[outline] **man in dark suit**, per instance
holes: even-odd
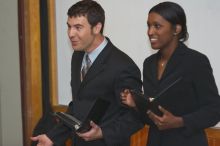
[[[45,145],[43,146],[62,145],[66,139],[71,136],[72,137],[74,146],[129,146],[130,140],[130,136],[142,126],[135,116],[133,111],[123,106],[120,101],[120,92],[125,88],[130,88],[140,90],[142,85],[140,71],[134,62],[128,56],[113,45],[109,39],[103,36],[103,32],[105,16],[103,8],[96,2],[91,0],[84,0],[73,5],[68,11],[68,18],[67,23],[68,29],[68,33],[74,52],[72,56],[71,73],[71,83],[73,99],[68,108],[67,112],[79,118],[85,116],[81,114],[88,110],[89,106],[94,102],[95,98],[100,97],[110,102],[110,106],[99,124],[92,122],[90,124],[92,128],[88,132],[82,133],[74,133],[67,127],[61,123],[56,126],[53,130],[45,134],[32,137],[32,141],[38,141],[38,146]]]

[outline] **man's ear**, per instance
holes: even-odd
[[[93,27],[93,31],[95,34],[99,34],[102,28],[102,24],[100,22],[98,23],[97,24],[97,25]]]
[[[182,26],[178,24],[175,26],[175,30],[174,35],[176,35],[180,34],[182,30]]]

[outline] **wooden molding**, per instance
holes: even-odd
[[[209,146],[219,146],[220,144],[220,129],[218,128],[209,128],[205,130],[207,131],[206,132],[208,139]]]
[[[147,140],[148,130],[148,126],[146,126],[140,130],[131,137],[131,146],[146,146]],[[220,129],[218,128],[207,128],[205,131],[207,135],[209,146],[220,146]]]
[[[22,95],[22,108],[23,124],[23,128],[24,146],[30,146],[30,137],[35,126],[40,118],[42,114],[42,101],[41,68],[41,55],[40,32],[40,19],[39,4],[39,0],[20,0],[22,5],[19,5],[19,11],[20,15],[18,16],[23,19],[19,19],[19,25],[23,25],[19,27],[19,30],[20,36],[25,37],[18,42],[25,45],[20,45],[20,49],[22,53],[20,59],[21,57],[22,81],[21,85]]]
[[[143,126],[145,127],[143,128],[134,134],[133,134],[131,138],[131,142],[130,146],[146,146],[147,140],[148,127],[147,126]]]
[[[52,106],[57,106],[58,104],[58,91],[57,74],[57,51],[56,40],[56,36],[55,13],[55,1],[53,0],[47,0],[48,4],[48,14],[49,18],[48,21],[49,27],[48,25],[49,35],[49,65],[50,89],[51,102]]]

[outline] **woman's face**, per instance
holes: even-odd
[[[165,19],[160,15],[154,12],[151,12],[148,16],[148,22],[147,20],[148,28],[148,34],[149,40],[153,49],[165,49],[170,47],[179,40],[177,39],[176,38],[175,27],[171,26],[173,25]]]

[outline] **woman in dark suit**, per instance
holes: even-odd
[[[175,82],[175,85],[174,85],[152,102],[152,107],[146,112],[148,113],[141,114],[141,119],[150,126],[148,136],[148,146],[208,146],[207,140],[204,129],[216,125],[220,118],[220,99],[209,61],[207,57],[203,54],[187,47],[183,42],[187,40],[188,36],[186,24],[186,19],[184,11],[178,4],[171,2],[164,2],[155,6],[149,11],[147,25],[148,23],[148,34],[152,49],[158,50],[158,52],[145,59],[144,63],[143,76],[144,95],[147,97],[154,97],[168,86]],[[136,105],[128,89],[126,89],[121,95],[122,102],[134,108]]]

